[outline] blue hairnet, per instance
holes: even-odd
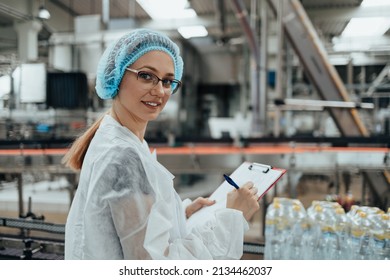
[[[97,69],[96,87],[96,91],[99,97],[103,99],[107,99],[114,98],[118,91],[119,85],[124,74],[126,68],[131,65],[143,55],[150,51],[158,50],[159,51],[163,51],[170,55],[174,63],[174,73],[175,79],[180,80],[183,72],[183,63],[178,46],[165,35],[155,31],[144,29],[137,29],[123,36],[113,44],[107,48],[100,59]]]

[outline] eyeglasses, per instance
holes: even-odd
[[[165,93],[171,95],[177,92],[181,85],[181,81],[174,79],[161,79],[154,74],[150,72],[145,71],[141,71],[129,68],[125,69],[133,73],[137,74],[137,79],[147,86],[148,89],[152,89],[154,87],[161,81]]]

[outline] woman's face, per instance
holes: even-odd
[[[156,86],[146,86],[141,80],[137,79],[137,74],[130,71],[126,71],[122,79],[117,97],[119,102],[123,106],[133,119],[139,122],[147,122],[156,119],[165,106],[170,96],[164,92],[164,88],[160,80]],[[151,73],[162,79],[166,78],[169,79],[174,79],[174,66],[172,58],[167,53],[160,51],[151,51],[140,57],[134,64],[133,64],[128,67],[132,69]]]

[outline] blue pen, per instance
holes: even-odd
[[[237,189],[239,189],[239,186],[227,175],[223,174],[224,177],[227,182],[231,185]]]

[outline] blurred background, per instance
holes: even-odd
[[[181,197],[208,196],[223,180],[222,173],[230,174],[244,161],[257,162],[287,169],[287,173],[260,202],[261,209],[251,222],[251,227],[245,238],[245,258],[264,258],[267,208],[279,197],[299,200],[301,209],[307,209],[318,201],[336,202],[347,214],[353,205],[373,207],[384,215],[390,206],[390,59],[390,2],[377,0],[190,0],[0,0],[0,258],[34,258],[38,259],[63,258],[63,236],[67,213],[77,186],[78,174],[61,165],[61,159],[72,141],[111,106],[111,101],[100,100],[95,93],[96,66],[103,51],[110,43],[131,30],[138,28],[151,28],[165,33],[180,46],[184,62],[183,88],[169,100],[163,112],[156,121],[150,122],[145,137],[152,149],[156,149],[159,161],[175,175],[175,187]],[[369,218],[372,223],[362,236],[369,236],[374,244],[373,222],[376,218]],[[383,240],[390,240],[389,236],[383,233]],[[384,231],[386,222],[379,227]],[[278,258],[294,258],[288,255]]]

